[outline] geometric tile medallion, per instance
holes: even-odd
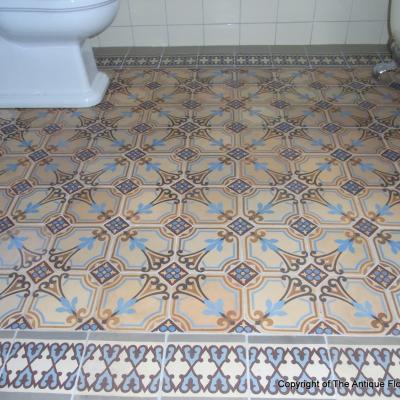
[[[234,279],[239,283],[244,286],[246,285],[258,275],[258,272],[248,265],[244,263],[240,263],[240,264],[233,268],[228,274],[230,276]]]
[[[129,225],[124,219],[120,217],[117,217],[113,219],[104,224],[105,228],[111,232],[111,233],[116,234],[120,232],[129,226]]]
[[[60,232],[70,226],[70,223],[64,218],[65,217],[59,216],[46,224],[46,226],[50,231],[52,234],[56,234]]]
[[[379,227],[368,220],[364,218],[362,218],[356,222],[353,226],[356,230],[360,232],[369,237],[373,235],[378,229]]]
[[[180,266],[176,263],[173,263],[168,266],[159,272],[159,273],[170,285],[174,285],[174,284],[189,274]]]
[[[179,235],[189,229],[192,226],[186,220],[180,217],[174,219],[165,225],[170,231],[176,235]]]
[[[240,217],[235,220],[228,225],[229,228],[240,236],[243,235],[249,231],[255,226],[244,219]]]
[[[104,263],[96,267],[90,271],[91,275],[101,284],[103,284],[107,282],[114,277],[119,274],[119,273],[118,269],[114,267],[111,263],[107,262],[104,262]]]
[[[396,280],[396,276],[388,270],[383,267],[384,266],[378,265],[368,274],[368,277],[381,286],[386,289],[387,288]]]
[[[344,184],[341,187],[349,193],[355,195],[356,195],[363,191],[364,189],[364,187],[358,183],[352,180],[348,181]]]
[[[311,264],[304,268],[303,270],[299,275],[303,278],[309,283],[316,287],[317,286],[328,276],[328,274],[324,272],[324,271],[312,264]]]
[[[311,232],[317,228],[317,225],[316,225],[310,221],[303,217],[301,217],[301,218],[291,224],[290,227],[294,229],[298,232],[305,236],[306,236],[311,233]]]
[[[34,283],[37,283],[41,281],[46,278],[54,272],[47,262],[43,261],[38,264],[34,266],[27,270],[28,275],[30,276]]]

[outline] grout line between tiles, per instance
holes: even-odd
[[[156,68],[156,69],[160,69],[161,68],[162,62],[166,49],[166,47],[163,47],[159,58],[159,62]]]
[[[72,392],[71,396],[71,400],[74,400],[75,396],[76,393],[78,388],[80,375],[82,370],[83,364],[86,354],[86,350],[89,343],[90,331],[88,331],[86,335],[86,338],[84,344],[84,348],[83,348],[81,360],[80,360],[76,378]]]
[[[164,336],[163,348],[163,352],[160,369],[160,377],[158,395],[158,400],[162,400],[161,399],[163,395],[163,384],[165,371],[166,361],[166,356],[168,344],[168,338],[169,334],[167,331]]]

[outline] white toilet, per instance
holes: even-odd
[[[119,0],[0,0],[0,108],[75,107],[88,107],[99,103],[102,99],[109,82],[108,77],[97,69],[91,47],[87,43],[86,39],[99,33],[111,24],[118,10]]]

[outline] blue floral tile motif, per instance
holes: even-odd
[[[332,156],[341,161],[345,161],[351,157],[352,155],[352,154],[342,149],[337,149],[332,153],[331,154]]]
[[[70,224],[64,217],[60,216],[47,223],[46,226],[51,232],[51,233],[56,234],[64,230],[70,226]]]
[[[308,188],[308,186],[302,182],[301,182],[297,180],[292,180],[292,181],[288,183],[285,187],[296,194],[300,194],[301,193]]]
[[[364,186],[360,185],[360,184],[353,180],[350,180],[341,186],[341,187],[349,193],[355,195],[359,194],[361,192],[365,189]]]
[[[293,125],[286,122],[282,122],[275,126],[276,129],[282,132],[287,133],[294,129],[294,127]]]
[[[151,126],[145,123],[141,123],[133,127],[133,129],[139,133],[145,133],[151,130],[152,128]]]
[[[386,132],[388,128],[384,125],[377,122],[376,122],[368,126],[370,127],[368,128],[377,133],[382,133]]]
[[[226,153],[230,156],[236,159],[237,160],[239,160],[249,155],[249,153],[245,150],[240,148],[236,148]]]
[[[166,224],[167,228],[176,235],[179,235],[189,229],[192,226],[187,221],[180,217],[178,217]]]
[[[228,225],[228,229],[229,228],[236,233],[241,236],[245,234],[255,227],[253,225],[244,219],[240,217],[241,218],[238,218]]]
[[[378,264],[368,275],[368,277],[381,286],[386,289],[387,288],[396,280],[396,276],[382,266]]]
[[[125,180],[114,186],[122,193],[125,194],[127,194],[133,191],[138,188],[138,185],[130,180],[128,179]]]
[[[331,123],[324,125],[323,128],[330,133],[335,133],[342,129],[341,128],[340,126],[334,123]]]
[[[188,272],[185,270],[179,265],[177,263],[173,263],[162,270],[159,273],[171,286],[188,275]]]
[[[364,218],[361,218],[361,219],[357,221],[358,222],[352,226],[358,231],[369,237],[373,235],[378,229],[378,226],[374,224],[368,220]]]
[[[96,155],[96,152],[90,149],[84,149],[76,153],[76,157],[80,160],[82,161],[86,161],[92,158]]]
[[[309,234],[317,228],[317,225],[316,225],[310,221],[303,217],[301,217],[296,221],[290,225],[290,226],[298,232],[305,236],[309,235]]]
[[[177,156],[186,161],[192,158],[197,155],[197,152],[189,148],[185,148],[178,152],[177,151]]]
[[[227,128],[231,130],[236,133],[239,133],[248,127],[244,124],[240,122],[234,122],[232,123],[227,125]]]
[[[32,188],[32,186],[30,182],[26,180],[23,180],[11,186],[11,189],[17,194],[21,194],[27,191]]]
[[[98,266],[90,271],[91,275],[101,284],[103,284],[107,282],[119,274],[119,270],[110,263],[108,261]]]
[[[230,276],[237,282],[242,285],[245,286],[255,278],[257,277],[258,273],[258,272],[248,265],[244,263],[242,263],[232,269],[228,274]]]
[[[116,217],[105,224],[104,225],[112,234],[116,234],[122,231],[128,227],[129,225],[124,219],[120,217]]]
[[[133,161],[135,161],[145,156],[145,154],[142,150],[135,148],[137,149],[132,149],[124,155]]]
[[[283,150],[280,154],[287,159],[292,161],[298,158],[301,154],[301,153],[296,150],[287,148],[288,149]]]
[[[50,275],[54,272],[47,262],[43,261],[26,271],[34,283],[37,283],[44,279]]]
[[[34,161],[38,161],[48,156],[48,153],[46,151],[42,150],[37,150],[29,155],[30,158]]]
[[[235,192],[239,194],[241,194],[245,192],[252,187],[246,182],[240,179],[237,179],[231,183],[227,186],[229,188]]]
[[[171,184],[171,188],[172,188],[180,194],[183,194],[190,190],[195,186],[189,182],[185,179],[182,179],[180,180],[172,185]]]
[[[386,149],[381,155],[387,159],[392,161],[395,162],[399,160],[400,158],[400,153],[390,149]]]
[[[305,268],[299,275],[309,283],[316,287],[328,276],[324,271],[312,264],[311,264]]]

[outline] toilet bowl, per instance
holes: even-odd
[[[107,75],[98,71],[91,47],[86,39],[96,35],[110,25],[118,10],[119,0],[0,0],[0,108],[14,107],[23,108],[52,107],[88,107],[97,104],[101,101],[109,83]]]

